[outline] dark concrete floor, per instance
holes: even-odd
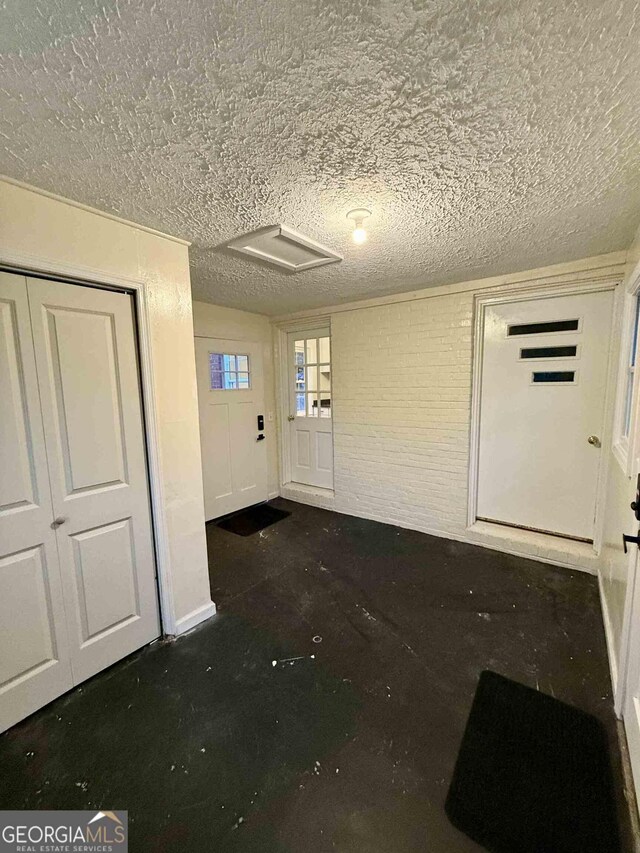
[[[596,578],[467,545],[279,500],[292,516],[247,539],[207,525],[212,592],[220,612],[215,619],[174,643],[157,643],[122,662],[36,714],[0,738],[0,808],[102,808],[130,810],[131,851],[218,851],[318,853],[335,849],[344,853],[470,853],[481,849],[450,826],[442,807],[479,673],[487,667],[598,715],[609,731],[625,838],[628,832]]]

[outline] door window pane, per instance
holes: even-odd
[[[579,328],[579,319],[567,320],[541,322],[512,325],[508,325],[508,336],[543,334],[570,331],[577,331]]]
[[[541,371],[532,373],[532,380],[534,384],[551,383],[551,384],[562,383],[575,383],[575,371]]]
[[[209,353],[210,381],[210,390],[249,390],[251,386],[249,359],[247,354]],[[244,369],[239,371],[240,366]]]
[[[296,365],[300,365],[304,364],[305,345],[303,340],[296,340],[294,347],[294,362]]]
[[[306,340],[306,362],[309,364],[316,364],[318,360],[317,355],[317,340],[314,338]]]
[[[312,394],[307,394],[307,417],[317,417],[318,415],[317,397],[315,393],[310,393]]]
[[[319,370],[320,391],[331,391],[331,374],[329,365],[321,365]]]
[[[318,375],[318,368],[314,366],[312,367],[306,367],[307,375],[307,391],[317,391],[318,389],[317,379]]]
[[[520,351],[520,359],[544,359],[567,358],[575,358],[577,355],[577,346],[574,345],[570,346],[548,347],[540,347],[522,348]]]
[[[330,337],[324,337],[319,339],[319,361],[324,362],[330,362]]]
[[[331,410],[331,394],[321,392],[320,397],[320,417],[325,418],[331,418],[332,415]]]
[[[296,396],[296,416],[301,417],[305,416],[305,393],[297,393]]]
[[[296,391],[306,391],[305,380],[305,371],[304,367],[296,367]]]

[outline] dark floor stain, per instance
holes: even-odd
[[[488,668],[589,711],[607,725],[617,777],[622,832],[628,832],[597,583],[593,577],[459,543],[277,499],[273,504],[293,514],[260,534],[243,538],[207,525],[212,595],[220,611],[215,619],[173,643],[157,643],[117,665],[36,714],[0,738],[0,804],[2,808],[128,808],[132,851],[187,851],[395,853],[468,853],[481,849],[450,825],[442,809],[479,673]]]

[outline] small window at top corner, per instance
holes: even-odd
[[[251,386],[250,361],[248,354],[215,353],[210,351],[209,360],[210,390],[222,391],[239,390],[249,390]]]

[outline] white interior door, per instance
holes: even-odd
[[[258,429],[258,416],[264,417],[264,387],[261,348],[260,343],[198,337],[195,341],[202,456],[205,514],[207,521],[268,499],[266,441],[264,429]]]
[[[333,489],[333,453],[330,332],[328,328],[288,334],[289,392],[290,411],[289,415],[291,466],[291,478],[293,482]]]
[[[132,298],[126,293],[40,280],[28,280],[31,322],[49,470],[54,521],[61,570],[72,673],[76,684],[159,636],[160,632],[142,415]]]
[[[592,540],[601,450],[613,299],[611,290],[587,294],[525,300],[486,307],[483,347],[477,513],[478,518],[586,540]]]
[[[0,732],[70,688],[73,683],[69,656],[65,615],[55,533],[52,527],[53,513],[31,331],[25,277],[1,273],[0,281]]]

